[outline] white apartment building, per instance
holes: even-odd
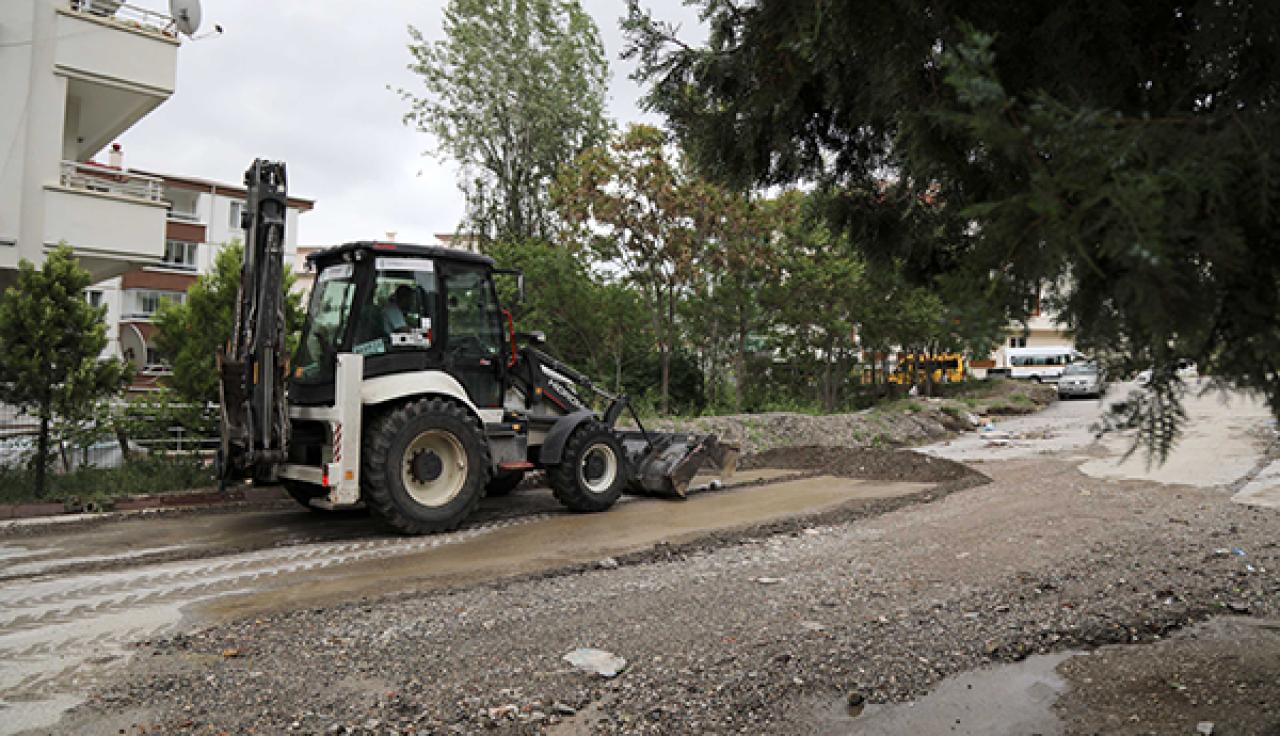
[[[171,17],[111,0],[1,0],[0,5],[0,288],[11,282],[20,258],[42,264],[46,250],[62,242],[70,244],[94,278],[103,279],[164,258],[167,204],[161,182],[149,175],[89,163],[92,156],[170,97],[174,91],[179,38]]]
[[[155,333],[153,319],[163,300],[184,301],[188,290],[200,275],[211,272],[218,252],[228,243],[246,241],[246,233],[241,227],[241,217],[247,193],[244,187],[194,177],[152,172],[143,173],[157,182],[167,207],[165,226],[158,247],[162,254],[161,263],[135,269],[96,284],[88,290],[87,297],[92,304],[105,306],[109,343],[103,355],[124,358],[135,368],[134,390],[154,389],[167,370],[153,340]],[[285,237],[285,263],[297,262],[299,216],[314,207],[314,200],[290,197],[287,203]]]

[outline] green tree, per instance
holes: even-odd
[[[666,133],[649,125],[632,125],[608,146],[591,148],[562,170],[554,189],[558,208],[580,243],[591,249],[597,258],[614,265],[643,292],[660,361],[660,410],[666,414],[670,408],[671,358],[680,340],[678,308],[700,276],[704,256],[725,233],[726,192],[690,173],[668,148]]]
[[[683,316],[694,349],[699,355],[712,406],[739,411],[744,407],[747,395],[753,393],[748,363],[762,333],[768,329],[771,317],[760,298],[761,291],[777,276],[781,221],[804,199],[800,192],[789,192],[773,199],[763,199],[740,193],[717,197],[722,208],[720,233],[703,254],[704,267],[685,305]]]
[[[218,377],[216,354],[231,336],[243,257],[243,245],[235,242],[218,251],[212,271],[201,276],[188,291],[186,301],[182,303],[163,301],[155,318],[157,346],[172,367],[172,374],[166,378],[167,385],[186,401],[198,403],[218,402]],[[287,344],[290,351],[296,347],[297,333],[305,316],[301,304],[301,295],[291,290],[295,277],[286,266],[283,288],[286,294],[286,316]]]
[[[1261,391],[1280,416],[1280,260],[1275,257],[1280,88],[1274,71],[1280,63],[1280,4],[1262,0],[1168,2],[911,0],[887,7],[866,0],[832,3],[821,0],[698,0],[711,31],[705,46],[687,46],[632,0],[626,26],[654,107],[666,114],[701,170],[739,184],[814,181],[841,194],[831,218],[869,252],[898,257],[916,278],[963,270],[972,290],[1016,320],[1027,315],[1027,296],[1044,283],[1061,284],[1058,307],[1082,346],[1123,349],[1132,365],[1154,363],[1153,400],[1130,403],[1150,450],[1163,456],[1177,434],[1179,386],[1173,369],[1179,357],[1190,357],[1230,385]],[[926,197],[936,201],[952,236],[905,244],[890,223]]]
[[[547,350],[590,376],[601,385],[619,391],[635,389],[624,385],[624,377],[632,364],[642,360],[650,341],[641,296],[627,285],[592,272],[584,253],[538,240],[519,242],[498,242],[490,244],[485,251],[502,265],[523,270],[526,282],[526,301],[515,305],[513,284],[503,284],[503,303],[510,305],[518,330],[544,332],[547,338]]]
[[[27,260],[20,261],[17,282],[0,297],[0,399],[38,417],[39,426],[34,464],[36,496],[43,496],[46,485],[46,472],[50,463],[50,426],[55,419],[70,420],[82,419],[94,411],[96,399],[121,391],[131,376],[125,365],[116,359],[101,360],[99,356],[107,344],[104,308],[94,308],[85,301],[84,290],[92,283],[89,273],[80,267],[69,246],[63,244],[48,254],[41,270]]]
[[[605,137],[608,127],[603,108],[609,70],[597,27],[576,0],[451,0],[444,13],[444,39],[429,42],[416,27],[410,26],[412,62],[408,68],[423,78],[425,97],[401,89],[401,95],[411,106],[404,120],[437,139],[436,155],[453,158],[461,164],[460,185],[467,199],[467,230],[482,238],[515,241],[550,236],[553,224],[546,191],[558,168]]]

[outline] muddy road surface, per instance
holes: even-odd
[[[454,534],[418,539],[382,537],[354,517],[317,533],[306,513],[278,512],[253,522],[273,533],[211,531],[234,520],[199,514],[166,532],[116,537],[114,550],[101,550],[118,525],[106,524],[64,538],[5,537],[0,606],[5,729],[20,715],[33,733],[660,733],[872,734],[877,733],[1275,734],[1280,726],[1280,510],[1231,500],[1245,488],[1274,493],[1275,436],[1264,409],[1251,401],[1202,397],[1188,406],[1196,426],[1176,476],[1123,459],[1125,437],[1093,438],[1098,402],[1062,402],[1035,416],[996,421],[1011,441],[993,444],[973,434],[909,452],[824,448],[772,451],[746,462],[748,484],[681,502],[632,500],[605,515],[561,515],[542,490],[524,490]],[[564,656],[581,648],[601,649],[625,660],[620,673],[610,678],[577,669]],[[182,524],[210,524],[209,541]],[[58,632],[88,637],[67,645]]]
[[[672,545],[831,510],[909,502],[943,479],[978,477],[959,467],[934,461],[913,472],[890,453],[867,453],[862,472],[835,466],[828,475],[804,453],[775,453],[778,467],[746,467],[723,489],[705,492],[683,502],[628,498],[606,515],[565,514],[546,488],[533,487],[502,499],[488,499],[475,517],[453,533],[410,538],[385,533],[366,513],[327,515],[292,508],[144,516],[63,527],[19,526],[0,539],[0,661],[7,662],[0,674],[0,733],[51,724],[87,690],[106,681],[128,660],[137,642],[213,622],[383,596],[406,590],[431,590],[537,574],[614,557],[641,554],[656,544]]]

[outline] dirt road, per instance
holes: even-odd
[[[684,504],[637,499],[606,515],[564,516],[538,490],[517,494],[515,511],[492,503],[474,525],[455,534],[412,540],[374,536],[358,517],[318,526],[306,513],[180,517],[134,530],[110,523],[74,535],[0,538],[0,653],[6,730],[24,722],[38,733],[194,732],[465,733],[491,728],[534,733],[929,733],[1186,733],[1210,722],[1216,734],[1280,732],[1280,635],[1270,624],[1280,605],[1280,511],[1230,502],[1234,487],[1265,466],[1266,416],[1242,404],[1209,419],[1203,442],[1231,444],[1240,478],[1214,467],[1178,486],[1115,466],[1118,441],[1095,444],[1085,430],[1097,404],[1073,402],[1000,426],[1021,437],[1000,448],[967,438],[927,449],[937,455],[964,457],[993,480],[985,485],[940,459],[829,450],[765,457],[770,483],[707,495]],[[577,672],[561,658],[578,647],[603,648],[628,660],[622,674],[610,680]],[[1197,404],[1192,415],[1219,410]],[[228,555],[226,539],[244,547]]]

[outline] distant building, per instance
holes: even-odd
[[[1004,372],[1011,367],[1008,355],[1009,348],[1075,347],[1075,339],[1066,328],[1058,322],[1057,315],[1042,309],[1042,298],[1037,294],[1035,304],[1025,326],[1019,322],[1011,323],[1007,328],[1001,344],[993,350],[990,356],[984,360],[975,359],[970,362],[970,369],[979,377],[985,376],[989,371]]]
[[[48,249],[66,241],[95,279],[106,279],[146,263],[160,263],[165,255],[166,205],[162,184],[153,177],[124,169],[116,159],[97,165],[89,159],[174,94],[179,40],[170,16],[108,0],[3,0],[0,4],[0,155],[0,190],[0,288],[12,282],[20,258],[41,264]]]
[[[163,255],[158,264],[135,269],[93,285],[86,293],[90,303],[107,306],[108,346],[104,354],[126,359],[135,369],[134,391],[158,388],[160,378],[169,371],[153,340],[155,332],[153,320],[162,300],[184,302],[188,290],[201,275],[211,271],[217,255],[224,245],[246,239],[240,220],[247,194],[244,187],[194,177],[152,172],[144,172],[158,183],[164,201],[168,207],[161,250]],[[296,259],[299,216],[315,207],[313,200],[290,196],[287,205],[285,236],[285,261],[292,264]]]

